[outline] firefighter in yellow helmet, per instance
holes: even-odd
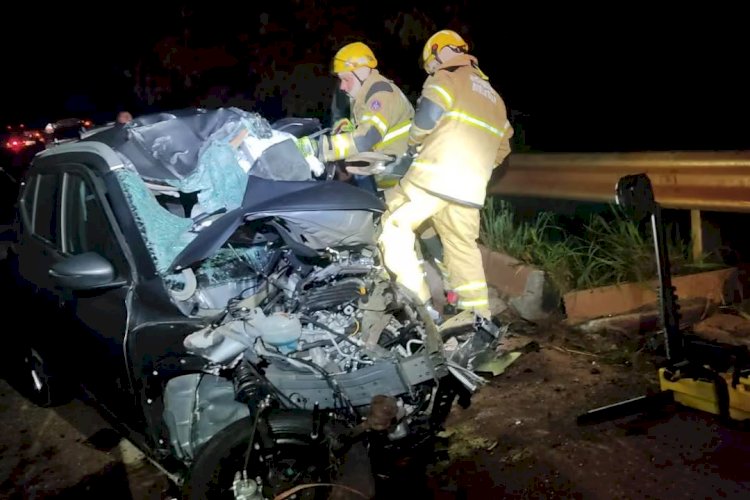
[[[397,158],[406,153],[408,130],[414,115],[414,107],[395,83],[381,75],[377,68],[378,63],[371,49],[363,42],[354,42],[344,46],[334,55],[332,72],[338,76],[340,89],[348,95],[350,100],[351,117],[334,125],[331,135],[322,136],[320,142],[314,146],[321,161],[332,161],[344,159],[358,153],[376,151]]]
[[[388,210],[380,239],[386,265],[396,276],[398,281],[430,306],[430,292],[415,250],[415,233],[430,222],[441,239],[450,288],[458,295],[457,310],[474,310],[489,319],[490,313],[485,275],[477,242],[480,226],[480,212],[485,200],[487,184],[494,168],[502,163],[510,152],[509,140],[513,134],[503,100],[480,69],[476,58],[468,53],[468,45],[455,31],[443,30],[431,35],[424,47],[422,57],[424,68],[428,75],[418,101],[414,121],[409,133],[407,154],[399,160],[411,164],[400,184],[387,194]]]

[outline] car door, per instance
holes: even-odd
[[[78,349],[74,356],[77,361],[81,380],[86,388],[93,393],[99,403],[126,422],[139,418],[136,411],[136,400],[132,386],[125,352],[125,342],[128,325],[128,305],[131,277],[131,267],[122,246],[123,240],[107,201],[102,182],[83,165],[65,165],[61,172],[60,207],[61,212],[59,237],[61,254],[66,259],[93,252],[104,258],[115,269],[113,285],[90,290],[61,290],[65,303],[65,309],[76,325],[75,332]]]
[[[62,259],[59,243],[60,184],[61,180],[60,172],[55,169],[43,168],[33,172],[24,188],[20,202],[20,227],[18,245],[18,270],[21,277],[37,299],[42,299],[33,305],[41,310],[39,317],[47,317],[58,308],[58,295],[48,271],[53,265]]]

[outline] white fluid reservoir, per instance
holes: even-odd
[[[254,326],[260,332],[262,340],[266,343],[276,347],[281,353],[287,353],[296,350],[298,341],[302,332],[302,326],[299,318],[280,312],[276,312],[267,316],[263,315],[256,316],[253,321]]]

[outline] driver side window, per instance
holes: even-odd
[[[77,173],[67,172],[64,180],[63,217],[63,251],[69,254],[74,255],[90,252],[95,252],[110,261],[120,275],[126,268],[126,262],[118,241],[96,193],[83,175]]]

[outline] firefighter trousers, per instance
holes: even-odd
[[[479,236],[480,222],[480,209],[458,204],[435,196],[409,183],[403,182],[386,194],[388,209],[384,217],[382,231],[379,239],[386,267],[395,275],[398,282],[411,291],[425,303],[430,300],[431,296],[425,277],[422,263],[415,248],[416,234],[424,230],[430,223],[439,236],[443,246],[444,262],[450,288],[458,294],[458,309],[473,310],[489,318],[490,314],[487,285],[477,240]]]

